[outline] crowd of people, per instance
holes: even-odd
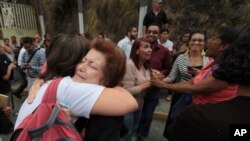
[[[125,37],[116,44],[106,37],[102,32],[94,39],[90,39],[87,35],[77,34],[73,35],[63,34],[54,35],[53,39],[50,34],[46,33],[43,42],[38,34],[33,37],[22,37],[18,45],[15,35],[10,37],[11,41],[5,37],[4,43],[0,48],[0,93],[11,96],[11,83],[16,82],[13,78],[13,71],[18,65],[26,75],[28,83],[29,95],[20,108],[14,128],[18,129],[23,120],[40,105],[46,90],[50,84],[55,78],[62,77],[56,92],[56,98],[59,104],[66,108],[65,113],[77,129],[84,141],[147,141],[154,112],[160,97],[160,89],[167,89],[169,93],[173,93],[171,97],[171,104],[164,132],[164,136],[171,141],[188,140],[228,140],[230,135],[229,128],[231,124],[250,124],[250,118],[247,109],[250,102],[250,83],[249,79],[250,63],[250,26],[248,25],[240,31],[230,27],[222,27],[208,40],[206,30],[183,31],[178,41],[170,41],[169,21],[164,12],[160,9],[159,1],[152,1],[152,10],[144,18],[143,37],[137,38],[137,28],[134,24],[128,26]],[[3,112],[10,113],[10,103],[5,107],[0,107]]]

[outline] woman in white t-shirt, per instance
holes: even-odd
[[[110,59],[103,55],[95,49],[91,49],[87,56],[86,54],[89,47],[88,41],[78,36],[60,35],[55,37],[50,46],[46,49],[47,61],[47,68],[45,73],[40,76],[45,82],[40,89],[41,80],[36,81],[32,89],[40,88],[34,100],[30,105],[30,101],[26,100],[23,104],[19,112],[15,126],[16,129],[20,123],[40,104],[44,93],[50,81],[55,77],[64,77],[59,84],[57,91],[57,100],[62,104],[68,107],[72,116],[77,117],[81,116],[89,118],[90,114],[103,115],[123,115],[136,110],[138,107],[136,100],[132,97],[130,93],[120,87],[114,86],[122,80],[125,70],[125,62],[123,55],[108,55],[113,60],[108,62]],[[102,84],[108,87],[113,87],[115,88],[107,88],[96,84]],[[104,41],[105,44],[109,44],[111,41]],[[82,61],[77,67],[77,65],[81,59]]]

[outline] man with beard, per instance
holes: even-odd
[[[118,47],[122,48],[121,49],[124,53],[126,57],[126,59],[129,59],[130,58],[130,54],[132,46],[133,41],[137,38],[137,27],[133,25],[132,25],[128,27],[127,31],[127,35],[124,37],[126,38],[124,38],[118,42]]]

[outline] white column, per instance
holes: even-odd
[[[78,13],[79,21],[79,33],[82,34],[84,33],[84,24],[83,13],[78,12],[80,13]]]
[[[147,4],[147,0],[140,0],[140,5],[139,16],[138,31],[138,38],[142,37],[143,35],[143,20],[147,12],[147,6],[148,8]]]
[[[40,27],[41,33],[41,37],[44,38],[45,30],[44,20],[43,15],[40,15],[38,16],[39,20]]]
[[[83,7],[82,0],[78,0],[78,4],[77,2],[78,6],[78,13],[79,27],[79,33],[82,34],[84,33],[84,26],[83,11]]]

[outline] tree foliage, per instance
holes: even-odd
[[[163,0],[162,9],[165,11],[172,22],[170,26],[171,35],[172,39],[176,39],[179,34],[185,30],[198,28],[203,29],[207,29],[208,33],[212,34],[218,28],[223,25],[240,28],[250,21],[250,0]],[[138,19],[140,0],[101,0],[97,1],[93,0],[83,0],[83,4],[85,25],[85,32],[89,33],[94,37],[100,32],[105,32],[111,40],[117,41],[121,39],[125,34],[128,25],[133,24],[138,25]],[[63,0],[44,0],[45,18],[47,32],[50,32],[54,34],[63,32],[66,33],[78,33],[77,1]]]

